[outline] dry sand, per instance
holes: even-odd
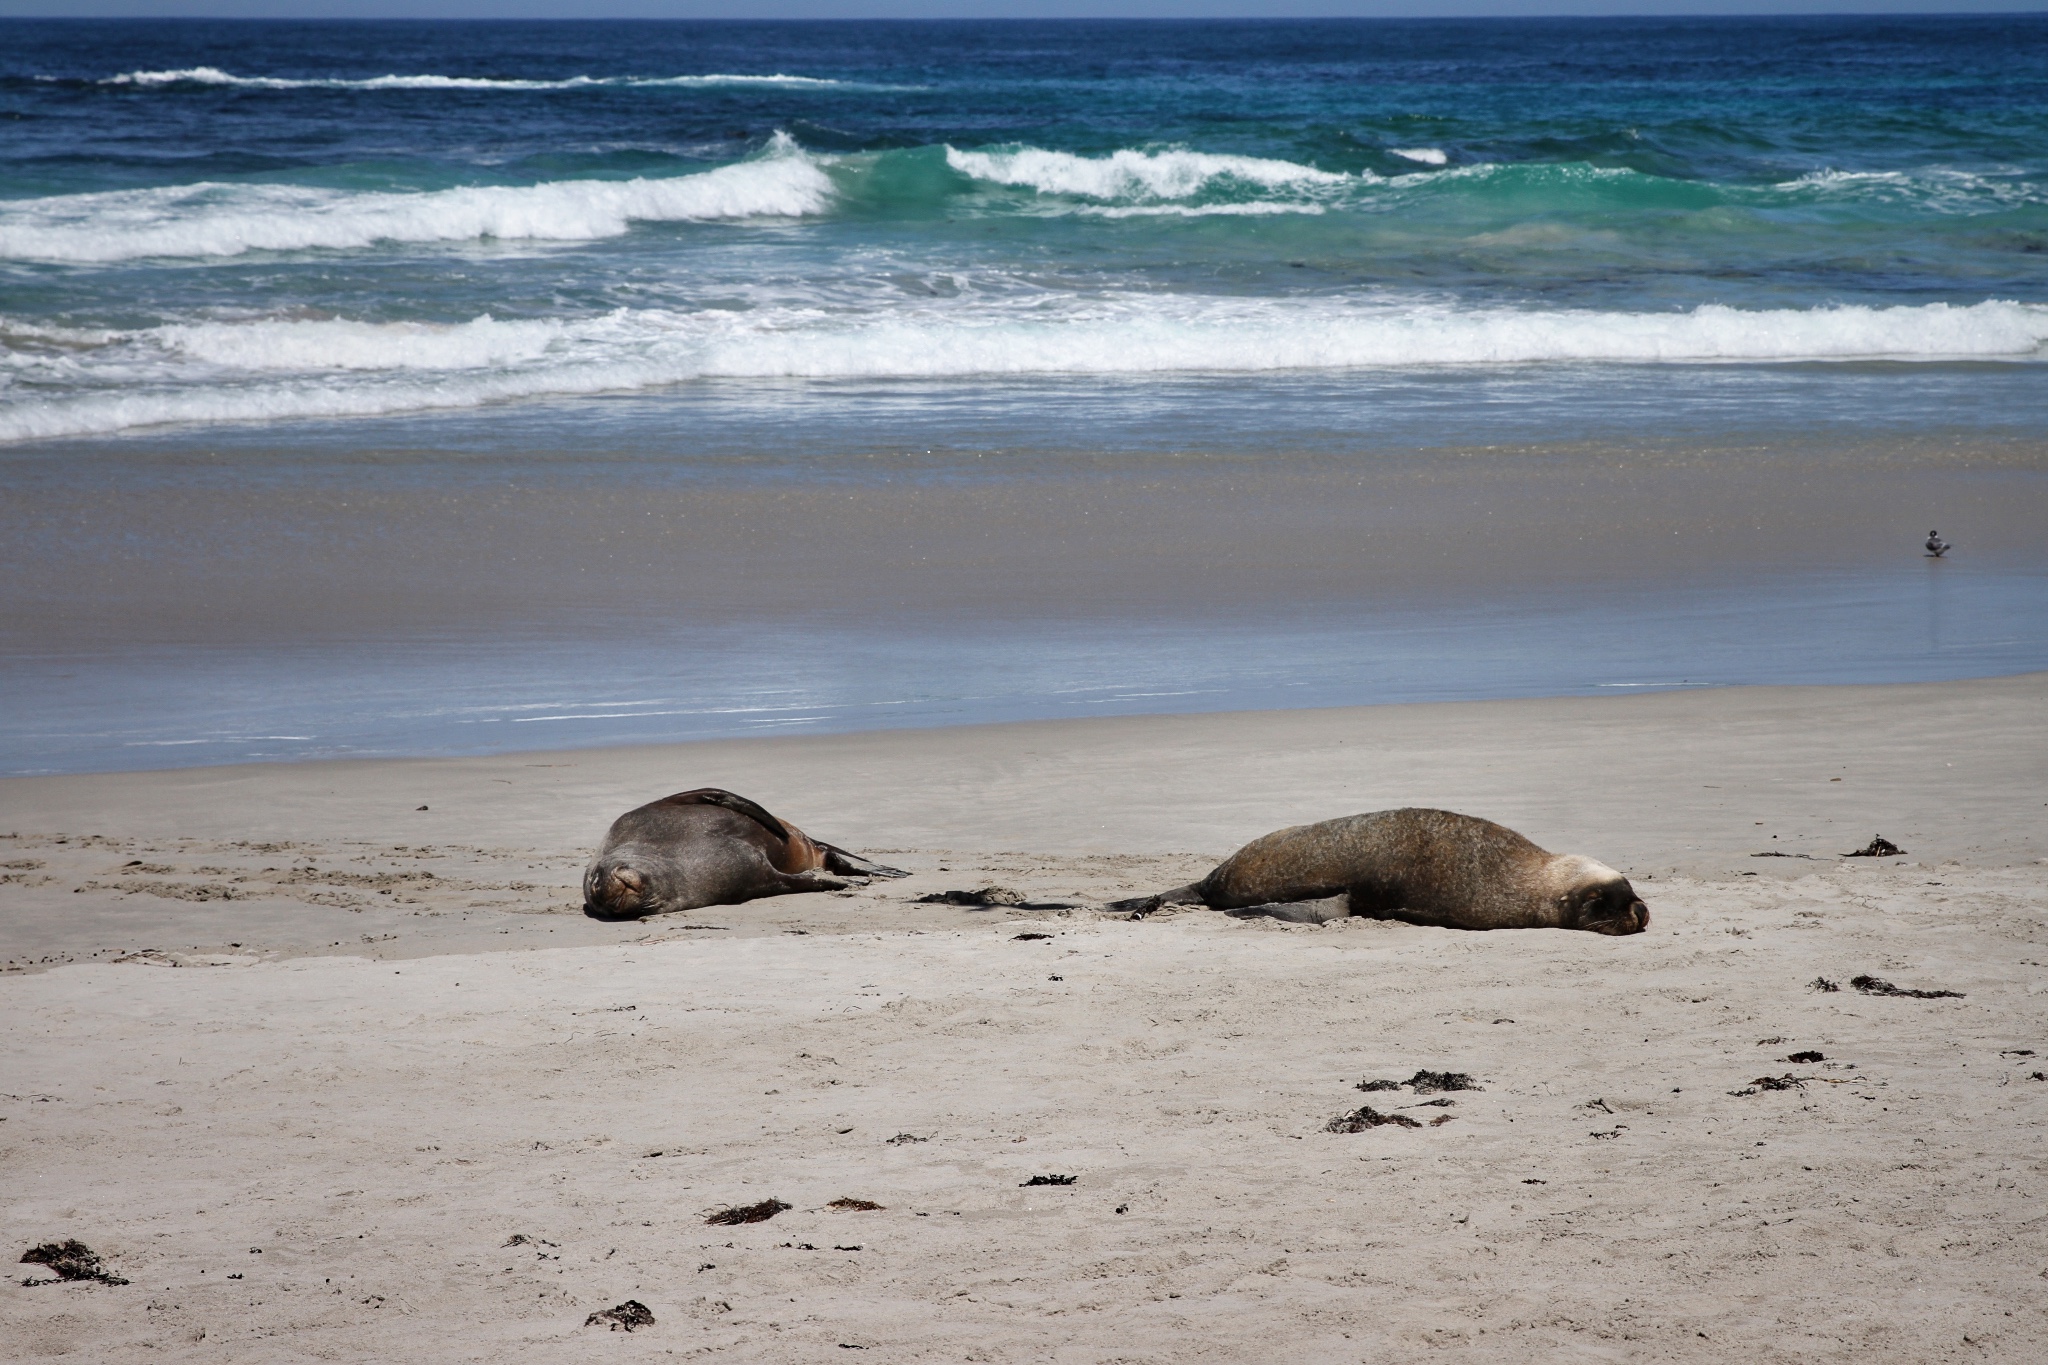
[[[79,1237],[132,1283],[0,1287],[0,1355],[126,1360],[771,1360],[2033,1360],[2048,1358],[2048,1080],[2048,675],[1975,682],[1072,722],[446,761],[299,765],[0,782],[0,1009],[11,1045],[0,1063],[4,1260],[41,1241]],[[1191,912],[1147,920],[911,904],[918,893],[991,884],[1086,903],[1166,885],[1275,825],[1401,803],[1467,809],[1630,872],[1654,909],[1651,931],[1625,940],[1550,931],[1466,934],[1370,922],[1297,928]],[[701,783],[733,786],[822,836],[917,870],[911,881],[609,926],[575,913],[579,867],[610,816],[646,798]],[[1357,1091],[1423,1068],[1471,1073],[1476,1092]],[[774,1199],[792,1207],[761,1224],[707,1226],[707,1210]],[[1323,1126],[1363,1104],[1418,1121],[1345,1134]],[[656,1319],[629,1336],[584,1321],[628,1298]],[[1960,997],[1871,996],[1849,985],[1860,974]],[[1880,832],[1907,856],[1841,860]]]

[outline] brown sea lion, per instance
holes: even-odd
[[[585,913],[600,919],[630,919],[653,913],[686,910],[796,892],[843,889],[852,884],[840,877],[903,877],[909,873],[871,862],[810,837],[747,799],[722,789],[706,788],[679,793],[631,810],[614,821],[584,876]]]
[[[1587,857],[1551,854],[1510,829],[1486,820],[1440,810],[1409,808],[1346,817],[1276,831],[1246,845],[1197,883],[1109,907],[1141,916],[1172,904],[1201,904],[1243,917],[1262,916],[1314,924],[1357,915],[1460,929],[1565,928],[1617,935],[1643,932],[1650,912],[1621,873]]]

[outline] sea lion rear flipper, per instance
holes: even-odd
[[[1207,903],[1201,892],[1201,883],[1194,883],[1147,897],[1142,897],[1113,902],[1106,907],[1109,911],[1127,914],[1135,918],[1142,918],[1168,905]]]
[[[824,866],[829,871],[843,875],[854,875],[870,877],[899,878],[911,876],[909,872],[870,861],[833,845],[818,842],[817,845],[824,856]]]
[[[1314,900],[1265,904],[1229,910],[1227,914],[1237,918],[1268,917],[1290,922],[1322,924],[1351,916],[1348,892],[1336,895]]]
[[[699,804],[720,806],[753,820],[778,838],[785,841],[789,840],[789,831],[782,823],[755,802],[723,789],[705,788],[676,794],[664,799],[666,804]]]

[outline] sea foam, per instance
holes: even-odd
[[[1100,158],[1030,147],[993,151],[964,151],[948,146],[945,159],[954,170],[977,180],[1029,188],[1041,193],[1097,199],[1185,199],[1230,182],[1269,190],[1333,187],[1358,183],[1358,177],[1281,160],[1174,149],[1151,151],[1124,149]]]
[[[814,215],[825,211],[834,196],[831,182],[821,165],[780,135],[763,157],[699,173],[660,179],[558,181],[519,187],[474,187],[412,193],[356,193],[292,186],[211,183],[21,200],[0,204],[0,259],[92,263],[163,257],[223,257],[261,250],[351,249],[382,242],[432,243],[481,239],[579,241],[618,236],[636,221],[703,221]]]
[[[101,85],[151,87],[191,84],[279,90],[317,89],[390,90],[544,91],[610,87],[684,88],[757,87],[794,90],[813,89],[885,90],[904,88],[786,74],[746,74],[716,73],[662,77],[581,75],[551,80],[451,76],[431,74],[409,75],[390,74],[367,78],[302,78],[238,76],[210,65],[189,68],[124,72],[97,82]]]
[[[2048,357],[2048,306],[1994,301],[1967,306],[1848,307],[1746,311],[1717,306],[1667,313],[1479,309],[1328,299],[1243,299],[1208,296],[1118,295],[926,302],[889,312],[780,305],[746,311],[630,309],[572,319],[502,320],[482,317],[455,324],[329,320],[197,321],[127,332],[34,337],[0,321],[9,385],[0,392],[0,441],[104,433],[160,423],[331,417],[470,407],[518,398],[642,390],[680,382],[754,378],[861,379],[1246,372],[1575,362],[1674,363],[1961,359],[2039,362]],[[69,397],[33,396],[61,382]]]

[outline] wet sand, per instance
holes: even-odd
[[[0,465],[0,568],[11,588],[0,623],[0,771],[27,774],[329,757],[482,753],[727,737],[784,728],[812,733],[1168,711],[1229,711],[1592,692],[1640,684],[1919,681],[2048,668],[2048,445],[1998,433],[1831,434],[1777,429],[1759,435],[1428,446],[1364,437],[1302,449],[875,450],[831,442],[714,458],[671,431],[652,449],[596,445],[450,449],[191,438],[9,452]],[[1939,563],[1919,553],[1930,525],[1958,546]]]
[[[0,782],[4,915],[0,1129],[10,1247],[77,1236],[132,1283],[0,1287],[0,1332],[27,1356],[197,1360],[585,1358],[592,1312],[635,1298],[656,1322],[603,1347],[627,1355],[806,1361],[854,1347],[899,1360],[1468,1359],[2028,1359],[2048,1346],[2037,1278],[2048,1260],[2036,1137],[2048,1113],[2041,1006],[2048,989],[2048,674],[1976,682],[1118,719],[433,761],[304,764]],[[1296,928],[1188,912],[1131,924],[1085,907],[1187,877],[1249,836],[1298,820],[1412,802],[1473,811],[1628,871],[1654,908],[1646,935],[1466,934],[1378,923]],[[605,926],[576,913],[575,878],[608,818],[648,796],[707,782],[740,789],[820,835],[913,869],[909,881]],[[918,894],[994,884],[1083,909],[1045,912],[914,904]],[[1423,1069],[1470,1073],[1479,1091],[1356,1090]],[[772,1199],[792,1206],[766,1223],[707,1226],[709,1210]],[[1324,1132],[1363,1104],[1417,1123]],[[1841,859],[1878,833],[1908,850],[1894,859]],[[1871,995],[1858,976],[1959,996]]]

